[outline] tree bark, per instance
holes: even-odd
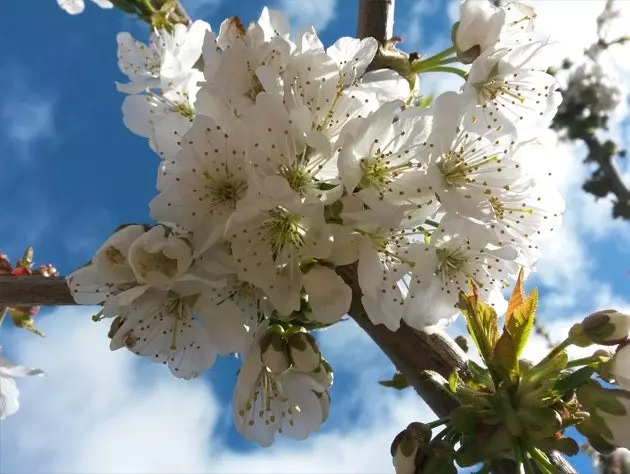
[[[0,276],[0,307],[5,306],[47,306],[74,305],[76,304],[67,285],[64,277],[22,276]]]
[[[395,8],[395,0],[360,0],[358,19],[357,38],[373,37],[378,40],[381,45],[393,37],[394,12]]]

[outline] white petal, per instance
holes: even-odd
[[[19,399],[18,401],[19,393],[15,381],[10,378],[0,377],[0,420],[2,420],[18,411],[19,407]]]
[[[340,320],[343,315],[349,310],[352,297],[352,290],[345,284],[343,280],[333,269],[315,264],[303,277],[303,285],[308,297],[308,301],[313,312],[313,319],[324,324],[332,324]]]

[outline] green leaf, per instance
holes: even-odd
[[[510,318],[506,320],[505,328],[510,332],[514,340],[517,353],[517,357],[520,357],[528,341],[534,325],[535,315],[538,299],[537,289],[534,289],[523,303],[519,307],[515,308]]]
[[[430,107],[432,102],[433,102],[434,96],[431,92],[429,95],[425,96],[422,97],[418,104],[418,106],[424,108],[428,108]]]
[[[498,332],[498,317],[495,311],[489,306],[483,302],[479,301],[477,288],[471,280],[470,285],[472,289],[472,293],[467,295],[462,291],[460,294],[458,306],[465,317],[468,331],[472,338],[484,362],[489,366],[492,359],[493,349],[499,337]]]
[[[479,385],[494,389],[494,384],[487,368],[481,366],[471,360],[468,361],[468,366],[471,373],[473,381]]]
[[[513,339],[508,331],[504,331],[494,347],[493,357],[492,361],[494,367],[498,368],[501,375],[501,378],[509,382],[517,382],[519,371],[517,349]]]
[[[545,362],[542,366],[537,366],[535,370],[531,375],[530,379],[534,382],[551,376],[555,377],[563,370],[565,369],[568,362],[568,356],[566,351],[562,350],[556,354],[549,360]]]
[[[462,381],[457,371],[452,371],[449,376],[448,380],[448,384],[450,389],[453,394],[455,394],[459,385]]]
[[[404,375],[400,373],[395,373],[391,380],[384,380],[377,382],[382,386],[390,388],[394,388],[398,390],[402,390],[409,387],[410,385],[408,381]]]
[[[560,377],[556,382],[552,390],[553,393],[561,397],[571,393],[591,379],[592,376],[595,372],[595,368],[588,366],[577,370],[568,375]]]

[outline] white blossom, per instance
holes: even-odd
[[[350,307],[352,296],[351,290],[342,279],[333,269],[320,265],[315,265],[307,271],[303,277],[303,286],[308,296],[308,302],[312,313],[310,316],[314,320],[326,324],[332,324],[339,321],[343,315],[347,313]]]
[[[46,375],[43,370],[17,365],[7,359],[0,356],[0,420],[2,420],[18,411],[19,407],[19,392],[15,382],[13,379],[22,377],[39,375],[41,376]]]
[[[245,197],[248,187],[249,177],[245,153],[246,147],[243,135],[236,127],[223,126],[204,116],[199,116],[182,144],[182,149],[173,160],[166,160],[160,170],[159,186],[162,192],[150,203],[151,216],[159,221],[174,222],[194,233],[198,251],[202,251],[222,236],[223,227],[228,221],[236,209],[237,203]]]
[[[199,299],[198,295],[185,296],[173,291],[161,290],[149,288],[129,305],[121,308],[119,314],[120,318],[110,344],[111,351],[125,347],[136,354],[167,365],[175,377],[187,379],[197,377],[200,373],[213,365],[218,352],[209,331],[194,319],[195,305]],[[213,329],[223,330],[223,325],[213,325]],[[219,340],[225,334],[212,334]]]
[[[129,249],[129,264],[133,270],[138,283],[165,289],[169,288],[176,281],[185,275],[192,262],[192,249],[189,243],[174,234],[170,228],[158,225],[136,239]]]
[[[429,139],[429,146],[424,150],[429,156],[429,164],[427,168],[427,185],[434,192],[445,211],[471,218],[483,219],[492,205],[490,199],[523,178],[523,170],[519,162],[513,159],[513,149],[515,145],[515,136],[501,124],[492,124],[485,122],[484,117],[463,109],[460,96],[454,93],[445,93],[436,100],[433,132]]]
[[[443,325],[450,322],[458,312],[456,305],[461,291],[468,292],[471,279],[478,288],[482,301],[489,303],[500,315],[505,307],[505,301],[500,291],[504,280],[518,272],[519,267],[515,260],[519,257],[516,248],[507,246],[503,248],[487,244],[485,228],[467,220],[455,218],[444,218],[439,228],[432,233],[428,243],[416,242],[410,250],[412,260],[415,264],[411,275],[404,319],[411,326],[420,329],[428,325]]]
[[[459,25],[455,37],[454,43],[460,51],[465,52],[476,46],[483,51],[494,45],[498,40],[500,33],[505,21],[505,10],[499,7],[494,6],[491,1],[479,0],[464,0],[460,6],[460,14]]]
[[[425,186],[428,160],[419,159],[419,155],[427,146],[427,139],[431,131],[431,117],[422,109],[418,107],[410,108],[400,113],[394,123],[394,111],[402,105],[399,101],[386,104],[367,118],[361,120],[353,136],[347,136],[342,146],[338,162],[341,178],[348,192],[353,193],[367,206],[382,217],[384,225],[392,221],[399,211],[418,219],[434,214],[439,204],[429,186]]]
[[[630,391],[630,345],[627,344],[620,347],[614,357],[613,361],[612,370],[616,383],[624,390]]]
[[[110,297],[128,289],[136,284],[136,277],[129,263],[129,249],[136,240],[146,232],[146,228],[142,225],[133,224],[119,229],[111,236],[104,243],[97,251],[89,264],[74,271],[67,279],[68,285],[74,299],[78,304],[91,305],[104,303]]]
[[[562,100],[555,77],[545,72],[551,61],[547,65],[541,57],[545,54],[545,43],[531,43],[521,46],[489,51],[480,56],[473,64],[463,90],[464,97],[479,106],[478,113],[485,115],[487,122],[491,125],[509,126],[517,129],[523,136],[533,133],[533,126],[547,127],[555,114]],[[537,63],[545,65],[537,69]]]
[[[247,439],[257,442],[262,446],[272,445],[276,433],[299,440],[304,439],[312,432],[319,428],[327,416],[328,410],[327,405],[319,400],[326,389],[308,374],[289,369],[280,374],[275,374],[262,364],[259,345],[255,343],[247,354],[239,373],[232,401],[234,420],[237,431]]]
[[[121,71],[131,80],[129,84],[116,84],[119,91],[131,94],[141,93],[149,89],[159,89],[166,91],[172,88],[173,83],[180,82],[182,78],[190,75],[195,64],[201,56],[203,42],[206,35],[213,36],[210,26],[206,22],[197,20],[189,27],[182,24],[174,24],[172,33],[165,30],[153,30],[150,37],[150,44],[146,45],[136,40],[127,32],[119,33],[117,37],[119,66]]]

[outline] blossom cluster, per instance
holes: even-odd
[[[69,276],[68,283],[77,303],[104,305],[96,319],[111,318],[111,349],[123,348],[166,365],[176,377],[193,378],[212,366],[218,354],[238,353],[243,360],[233,399],[234,423],[244,437],[269,446],[278,432],[301,440],[327,419],[332,370],[308,330],[337,323],[349,310],[353,295],[361,303],[372,322],[397,331],[402,321],[415,328],[448,324],[456,317],[458,296],[472,278],[484,299],[499,309],[506,304],[500,291],[522,266],[531,271],[538,257],[538,242],[560,225],[564,202],[542,172],[538,159],[546,150],[535,138],[548,126],[561,100],[554,77],[547,74],[547,43],[536,40],[535,13],[517,1],[497,8],[466,0],[454,36],[455,46],[440,57],[418,59],[417,72],[456,59],[471,65],[461,90],[442,93],[431,107],[418,100],[420,82],[388,69],[369,69],[380,48],[376,40],[344,37],[325,49],[312,26],[291,35],[287,21],[280,12],[264,9],[259,19],[246,27],[236,18],[226,19],[217,33],[204,21],[152,32],[149,46],[124,33],[118,35],[120,69],[130,80],[117,88],[127,94],[123,104],[124,122],[131,131],[144,137],[160,158],[157,180],[158,195],[150,202],[150,215],[158,224],[121,226],[100,248],[89,263]],[[336,270],[354,266],[357,279],[354,291]]]

